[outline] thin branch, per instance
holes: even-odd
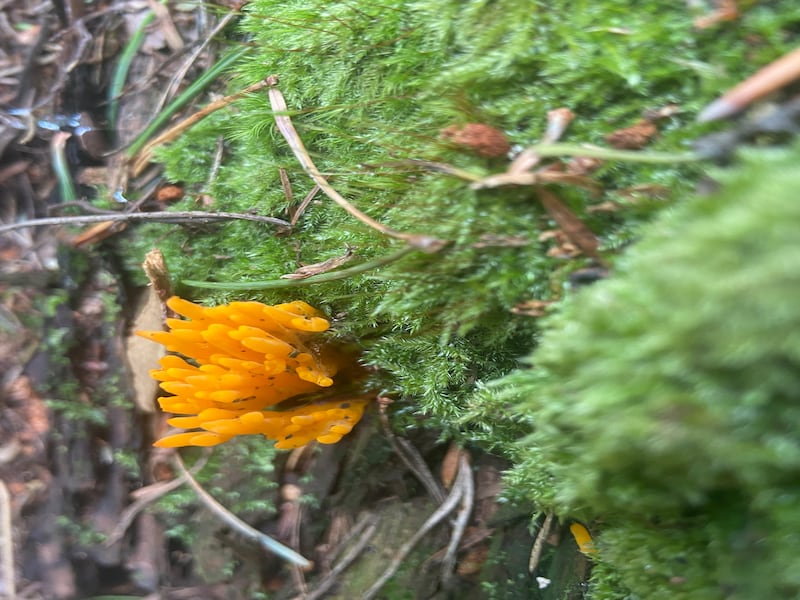
[[[392,263],[417,250],[409,245],[393,253],[346,269],[324,273],[304,279],[291,280],[284,279],[263,281],[237,282],[226,283],[220,282],[211,282],[195,280],[182,280],[183,284],[207,289],[246,290],[280,289],[305,286],[345,279]]]
[[[16,598],[16,579],[14,565],[14,551],[10,495],[4,482],[0,480],[0,552],[1,556],[0,568],[7,598]]]
[[[443,489],[438,483],[430,471],[427,465],[412,444],[405,439],[397,437],[391,430],[385,410],[381,410],[379,415],[384,434],[390,443],[395,452],[406,466],[417,478],[424,486],[433,500],[440,504],[445,501],[445,494]]]
[[[652,164],[670,164],[688,162],[698,162],[703,159],[698,153],[645,152],[621,150],[603,147],[562,143],[545,143],[531,146],[528,150],[537,154],[541,157],[552,157],[571,156],[623,161],[628,162]]]
[[[187,482],[186,477],[182,474],[171,480],[152,484],[135,491],[137,497],[135,501],[124,510],[118,523],[109,535],[105,542],[105,546],[110,547],[120,540],[135,518],[148,505]],[[196,461],[189,472],[196,475],[207,463],[208,455]]]
[[[12,224],[0,225],[0,233],[15,230],[35,227],[65,225],[77,225],[110,221],[155,221],[171,223],[178,223],[182,222],[200,224],[221,220],[246,220],[275,225],[288,228],[290,224],[283,220],[271,217],[241,213],[190,211],[156,211],[143,213],[121,213],[102,215],[90,215],[55,217],[51,217],[18,222]]]
[[[299,219],[302,215],[308,206],[315,197],[320,190],[319,186],[315,184],[313,188],[309,192],[297,208],[296,208],[291,216],[290,222],[292,227],[294,227]]]
[[[278,77],[274,75],[266,79],[270,86],[269,91],[269,97],[277,127],[281,133],[304,170],[325,194],[355,218],[386,236],[405,241],[415,248],[431,253],[436,252],[446,245],[445,241],[430,236],[399,232],[377,221],[354,206],[337,192],[325,178],[314,163],[292,123],[290,117],[285,114],[288,109],[283,95],[277,87]]]
[[[461,507],[454,523],[450,539],[441,569],[441,581],[447,588],[452,579],[456,561],[456,555],[474,507],[475,487],[467,454],[462,449],[459,459],[459,472],[463,471],[468,475],[460,479],[463,483]]]
[[[340,575],[354,562],[363,551],[374,535],[377,529],[379,520],[379,516],[369,513],[353,527],[352,536],[360,535],[359,539],[350,549],[325,576],[321,579],[313,590],[303,597],[303,600],[316,600],[324,597],[337,580]]]
[[[454,510],[462,498],[465,477],[471,477],[470,468],[464,468],[460,466],[458,476],[450,493],[443,504],[437,509],[396,553],[389,566],[375,582],[362,596],[362,600],[370,600],[376,597],[380,590],[396,572],[417,543]]]
[[[248,540],[258,545],[263,549],[305,569],[313,568],[313,563],[295,551],[252,527],[235,516],[206,492],[187,470],[178,453],[176,453],[174,458],[176,465],[205,507],[220,520]]]

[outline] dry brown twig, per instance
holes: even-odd
[[[100,223],[108,221],[156,221],[172,223],[186,223],[203,224],[221,220],[229,220],[234,219],[254,221],[288,228],[290,224],[283,220],[271,217],[241,213],[190,211],[157,211],[144,213],[125,213],[41,218],[9,224],[0,225],[0,233],[26,228],[57,225],[71,225],[91,223]]]
[[[136,499],[122,513],[118,524],[114,528],[105,541],[105,546],[109,547],[120,540],[139,512],[163,496],[187,482],[186,477],[182,474],[173,479],[152,484],[137,490],[130,495]],[[209,454],[196,461],[188,473],[195,474],[201,470],[207,464]]]
[[[367,513],[355,525],[344,542],[345,544],[358,535],[358,540],[336,564],[317,584],[315,588],[305,595],[296,598],[293,600],[317,600],[324,597],[340,576],[362,553],[376,532],[380,518],[377,514]]]
[[[753,103],[782,88],[800,77],[800,47],[764,67],[740,83],[707,106],[700,112],[697,118],[698,122],[707,122],[732,116],[740,112]]]
[[[397,552],[387,568],[362,596],[362,600],[370,600],[376,597],[382,588],[396,572],[417,543],[452,512],[463,498],[467,484],[466,479],[472,477],[470,465],[463,456],[460,462],[458,475],[451,491],[445,500],[437,509],[406,542]]]
[[[457,552],[474,507],[475,491],[474,481],[472,476],[467,452],[462,449],[459,458],[459,472],[466,471],[469,475],[461,478],[462,488],[461,507],[454,521],[451,535],[441,567],[441,580],[446,589],[450,587],[456,563]]]
[[[443,503],[446,497],[443,489],[436,480],[424,460],[414,446],[404,438],[400,438],[394,435],[389,424],[387,415],[384,406],[379,403],[381,407],[379,411],[379,416],[384,433],[393,449],[407,467],[417,478],[424,486],[433,500],[438,503]]]
[[[269,86],[269,97],[277,127],[303,169],[325,194],[355,218],[384,235],[396,239],[403,240],[416,249],[431,253],[437,252],[445,246],[446,242],[433,237],[421,234],[414,234],[399,232],[379,222],[357,208],[337,192],[330,184],[315,165],[287,113],[288,109],[282,93],[277,87],[278,75],[271,75],[266,80]]]
[[[295,272],[288,274],[282,275],[280,279],[290,279],[294,280],[303,279],[333,270],[348,262],[355,256],[352,248],[348,246],[343,254],[320,262],[302,266],[298,268]]]
[[[290,223],[293,228],[308,206],[320,191],[320,187],[316,183],[297,208],[291,215]]]
[[[159,110],[165,106],[168,99],[174,96],[181,83],[185,78],[188,71],[202,53],[216,37],[235,17],[239,15],[238,9],[234,9],[227,13],[208,34],[203,41],[187,58],[172,78],[158,105]],[[197,10],[204,10],[202,3]]]

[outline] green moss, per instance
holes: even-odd
[[[531,318],[511,315],[510,309],[520,301],[561,297],[563,277],[585,262],[567,263],[547,257],[538,235],[554,226],[539,207],[534,192],[524,188],[476,192],[461,180],[396,163],[405,159],[436,159],[479,174],[502,171],[506,160],[487,161],[446,145],[437,135],[447,125],[478,121],[492,124],[506,132],[513,143],[530,144],[541,137],[548,109],[569,106],[576,114],[568,140],[598,142],[614,128],[630,125],[646,109],[677,101],[686,111],[663,125],[657,148],[679,150],[698,129],[690,125],[692,113],[729,80],[699,72],[691,65],[732,61],[752,28],[763,28],[763,16],[746,14],[736,31],[694,32],[684,6],[659,7],[659,20],[627,2],[582,3],[456,2],[390,2],[372,6],[325,2],[256,1],[247,4],[239,29],[252,51],[238,64],[231,88],[238,89],[277,72],[297,129],[321,170],[348,199],[387,225],[404,232],[422,232],[452,242],[440,254],[408,256],[394,265],[343,281],[304,287],[302,297],[337,316],[336,333],[363,345],[365,362],[383,370],[383,387],[413,398],[424,411],[452,420],[485,395],[468,401],[475,384],[493,377],[531,349],[536,326]],[[251,95],[201,123],[159,154],[171,179],[184,182],[190,191],[211,193],[219,210],[253,210],[282,217],[312,186],[275,127],[266,93]],[[202,230],[161,230],[158,239],[176,278],[239,282],[268,280],[342,253],[349,244],[360,262],[387,255],[397,245],[375,233],[320,195],[306,210],[291,236],[278,238],[265,226],[238,222]],[[593,200],[583,191],[561,187],[557,193],[597,232],[611,253],[632,239],[639,224],[664,205],[648,201],[621,215],[586,214]],[[609,189],[650,182],[685,191],[690,182],[684,169],[611,163],[596,175]],[[282,301],[299,293],[231,293],[181,289],[181,293],[218,302],[239,296]],[[484,235],[521,237],[529,242],[525,247],[475,247]],[[775,35],[748,42],[764,56],[778,54],[788,46]],[[227,149],[221,168],[209,184],[212,156],[220,135]],[[280,184],[279,168],[289,175],[297,199],[288,201]],[[770,12],[773,28],[785,27],[792,17]],[[177,208],[193,208],[192,199]]]
[[[521,411],[535,422],[535,431],[520,452],[524,457],[514,474],[515,482],[561,514],[602,520],[599,538],[601,562],[611,566],[634,593],[653,598],[789,597],[798,594],[798,559],[791,546],[797,543],[797,474],[800,470],[798,390],[800,359],[800,313],[794,300],[800,285],[796,226],[800,210],[793,193],[800,181],[796,168],[800,150],[752,153],[744,165],[728,176],[723,191],[712,197],[691,199],[644,230],[643,240],[618,261],[615,276],[577,295],[552,319],[532,362],[536,368],[511,375],[505,382],[522,401]],[[536,489],[544,479],[549,483],[543,492]]]
[[[556,365],[581,363],[587,380],[610,381],[606,363],[596,360],[594,334],[613,331],[626,307],[592,328],[575,329],[574,345],[551,357],[548,369],[523,374],[516,387],[550,391],[518,416],[506,395],[486,383],[514,369],[538,344],[538,321],[512,312],[514,305],[530,300],[558,301],[573,294],[564,279],[588,260],[551,258],[539,234],[555,227],[528,187],[475,191],[464,181],[402,162],[412,158],[443,162],[479,175],[502,172],[509,161],[476,157],[441,140],[438,132],[449,125],[479,122],[495,125],[520,147],[540,140],[548,111],[565,105],[577,114],[565,141],[604,144],[604,135],[637,122],[643,111],[675,103],[682,110],[660,124],[654,150],[684,152],[692,139],[714,127],[694,124],[695,112],[756,65],[762,65],[796,46],[800,12],[793,0],[750,6],[735,24],[697,31],[685,3],[619,0],[592,2],[493,0],[386,1],[377,4],[315,0],[255,0],[245,5],[238,35],[251,50],[237,64],[229,87],[235,91],[277,73],[295,126],[318,166],[347,199],[396,231],[428,234],[451,242],[441,253],[411,254],[390,265],[346,279],[297,289],[246,292],[177,286],[180,294],[212,304],[242,298],[274,302],[301,297],[333,317],[332,338],[361,347],[363,363],[371,368],[367,387],[393,395],[399,424],[420,423],[414,414],[428,414],[425,425],[512,456],[519,466],[509,477],[511,497],[585,517],[607,513],[631,527],[618,513],[620,504],[631,514],[656,508],[675,523],[688,506],[697,511],[720,486],[744,484],[751,491],[794,464],[794,447],[786,431],[764,441],[756,433],[773,425],[761,387],[746,395],[734,418],[724,410],[725,400],[746,386],[745,374],[734,369],[727,390],[711,388],[690,414],[672,414],[670,398],[639,405],[663,374],[640,370],[640,365],[661,364],[682,386],[700,386],[703,380],[691,380],[696,363],[665,361],[659,351],[677,332],[650,339],[651,347],[615,347],[616,377],[630,390],[623,398],[611,393],[612,383],[585,388],[593,402],[577,403],[553,383],[572,376]],[[237,222],[200,229],[141,226],[133,243],[139,254],[155,245],[163,249],[175,279],[241,283],[269,280],[354,249],[354,265],[393,253],[401,246],[356,221],[320,194],[287,236],[255,223]],[[191,197],[175,208],[196,208],[191,196],[210,195],[217,210],[249,211],[286,218],[313,186],[276,128],[266,93],[253,94],[207,119],[159,153],[170,179],[184,183]],[[614,214],[589,212],[596,200],[583,190],[553,185],[553,190],[598,236],[608,263],[640,236],[640,227],[691,189],[700,171],[697,167],[608,163],[593,175],[609,194],[639,184],[657,184],[671,190],[670,198],[625,204]],[[757,295],[719,306],[699,300],[715,277],[706,270],[696,280],[696,319],[753,305],[752,327],[758,328]],[[701,363],[744,331],[718,329],[695,338]],[[685,277],[670,261],[652,258],[643,276]],[[686,469],[687,448],[698,455],[745,456],[743,462],[705,461]],[[485,235],[527,240],[521,247],[485,246]],[[636,327],[657,317],[659,325],[686,326],[670,314],[642,315]],[[598,569],[607,579],[639,586],[617,572],[616,562]],[[623,406],[631,417],[610,428],[604,415]],[[210,178],[218,138],[226,149],[220,169]],[[295,198],[288,199],[281,185],[279,170],[284,169],[292,184]],[[739,364],[761,359],[750,346],[740,347]],[[521,451],[513,444],[535,426],[536,434]],[[721,436],[727,426],[743,432],[737,439]],[[701,259],[695,254],[680,257],[695,266]],[[703,258],[718,251],[709,243]],[[664,306],[657,293],[648,301]],[[674,426],[688,420],[693,429]]]

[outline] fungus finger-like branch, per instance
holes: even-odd
[[[177,452],[174,458],[176,466],[197,495],[201,502],[221,521],[240,534],[246,539],[256,544],[265,550],[305,569],[313,568],[313,563],[295,551],[250,526],[231,513],[202,488],[186,468],[179,454]]]
[[[470,468],[463,468],[460,464],[459,472],[450,493],[443,504],[437,509],[396,553],[389,566],[373,584],[362,596],[362,600],[369,600],[374,599],[381,589],[396,572],[416,544],[455,509],[462,497],[465,477],[471,477]]]
[[[457,552],[473,510],[475,493],[474,481],[466,451],[462,450],[459,459],[459,472],[463,472],[467,475],[460,479],[463,486],[461,502],[461,507],[455,519],[450,539],[443,561],[441,571],[441,580],[447,589],[452,579],[456,561]]]
[[[431,253],[436,252],[446,245],[445,241],[429,236],[399,232],[377,221],[353,205],[337,192],[330,184],[315,165],[297,132],[289,116],[285,114],[288,109],[282,93],[277,87],[278,77],[273,75],[266,79],[269,84],[269,97],[276,124],[279,130],[303,169],[320,188],[325,194],[355,218],[386,236],[405,241],[410,245],[418,249]]]
[[[533,573],[538,566],[544,546],[546,540],[549,535],[554,517],[554,513],[547,513],[544,521],[539,531],[532,547],[529,559],[528,568],[529,573]]]
[[[325,597],[329,590],[336,582],[338,578],[358,557],[364,550],[376,532],[379,520],[378,516],[374,514],[368,514],[354,526],[352,536],[360,535],[359,539],[352,547],[318,583],[316,587],[307,594],[302,596],[302,600],[317,600]],[[301,598],[297,598],[294,600],[301,600]]]

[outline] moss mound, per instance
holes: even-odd
[[[717,255],[736,230],[706,224],[720,236],[683,249],[676,239],[670,259],[643,245],[649,266],[636,267],[645,281],[669,274],[694,295],[682,297],[666,284],[647,292],[630,282],[630,310],[623,295],[603,318],[604,292],[623,280],[582,295],[554,324],[538,362],[548,368],[522,372],[513,381],[513,395],[534,399],[516,413],[503,388],[487,384],[513,371],[538,343],[538,321],[513,309],[525,301],[557,302],[571,295],[568,274],[591,263],[583,257],[557,258],[546,234],[557,227],[541,207],[534,187],[475,191],[462,179],[422,168],[412,160],[443,162],[478,176],[505,171],[509,160],[472,155],[441,136],[441,130],[479,122],[502,130],[513,146],[523,147],[541,139],[548,111],[565,106],[577,114],[566,141],[604,144],[605,135],[636,122],[646,110],[677,103],[681,110],[661,123],[652,149],[681,152],[704,129],[692,124],[696,110],[740,78],[742,57],[761,65],[791,49],[800,18],[791,0],[750,7],[733,27],[696,31],[685,4],[650,1],[535,2],[471,0],[354,2],[254,0],[245,6],[237,36],[250,50],[236,65],[230,88],[235,91],[276,73],[295,126],[317,165],[341,194],[375,219],[401,232],[427,234],[450,243],[434,255],[415,252],[382,267],[336,281],[268,290],[256,285],[353,250],[352,266],[389,256],[403,246],[362,225],[321,195],[312,200],[289,235],[279,236],[257,224],[237,222],[205,230],[140,228],[134,241],[144,250],[161,246],[175,278],[235,285],[216,289],[184,285],[180,295],[211,304],[242,298],[274,303],[301,298],[330,315],[336,342],[357,345],[369,374],[365,387],[394,396],[394,425],[430,427],[512,457],[518,464],[509,494],[565,514],[607,519],[595,591],[624,584],[644,597],[673,577],[685,578],[684,588],[714,593],[747,587],[731,544],[748,554],[748,542],[779,523],[774,511],[755,509],[755,489],[774,489],[796,459],[786,416],[772,410],[771,385],[791,385],[787,372],[764,371],[762,387],[748,388],[756,362],[775,363],[762,345],[730,346],[751,335],[789,336],[790,307],[776,308],[750,287],[756,272],[723,278],[704,263],[735,273],[749,263],[744,248]],[[266,94],[254,94],[209,117],[159,154],[171,180],[182,183],[191,197],[208,194],[217,210],[248,211],[288,218],[313,186],[277,130]],[[639,234],[640,226],[691,188],[698,172],[687,167],[608,163],[592,175],[619,207],[615,213],[591,210],[596,201],[585,190],[555,185],[551,189],[597,235],[609,264]],[[755,261],[792,221],[767,210],[749,225],[755,231],[774,217],[779,228],[749,238]],[[599,359],[601,338],[656,328],[654,333]],[[656,185],[669,189],[672,197],[628,202],[621,190]],[[688,211],[724,214],[722,201],[692,202],[668,219],[676,223]],[[753,317],[705,331],[705,320],[746,308]],[[663,352],[677,338],[692,346],[691,360]],[[644,546],[653,552],[648,568],[623,564]],[[790,537],[766,551],[784,569]],[[714,504],[721,522],[745,523],[742,527],[712,526],[706,508]],[[789,285],[789,272],[758,279],[764,285]],[[789,526],[793,493],[783,492],[774,502],[787,502],[783,524]],[[580,325],[581,312],[592,309],[590,298],[597,298],[593,321]],[[683,302],[691,318],[671,314],[665,307]],[[725,384],[705,384],[706,373],[716,369]],[[525,450],[514,445],[534,427],[536,432]],[[668,384],[683,396],[650,395]],[[729,508],[716,495],[736,490]],[[280,181],[282,171],[293,186],[291,198]],[[757,433],[782,425],[769,441]],[[223,148],[221,166],[215,167],[214,148]],[[743,198],[741,210],[752,209],[755,199]],[[699,565],[696,572],[668,565]],[[627,393],[610,394],[621,381]],[[623,406],[626,418],[609,420]],[[731,394],[742,400],[729,411]],[[704,300],[711,291],[727,298]],[[688,525],[691,537],[675,534]],[[771,307],[767,321],[758,310]],[[774,353],[787,349],[771,342]],[[698,457],[688,469],[686,456]]]
[[[597,577],[611,573],[640,597],[687,598],[746,598],[795,597],[800,591],[798,574],[800,441],[800,312],[796,300],[800,284],[796,225],[800,210],[793,191],[800,183],[796,168],[800,147],[790,151],[754,152],[713,197],[692,199],[666,214],[644,232],[642,241],[617,263],[617,273],[566,303],[560,315],[553,317],[533,358],[534,369],[513,374],[508,382],[522,400],[521,412],[535,421],[535,431],[520,450],[524,463],[516,469],[517,483],[529,482],[531,495],[560,514],[598,520],[600,568]]]

